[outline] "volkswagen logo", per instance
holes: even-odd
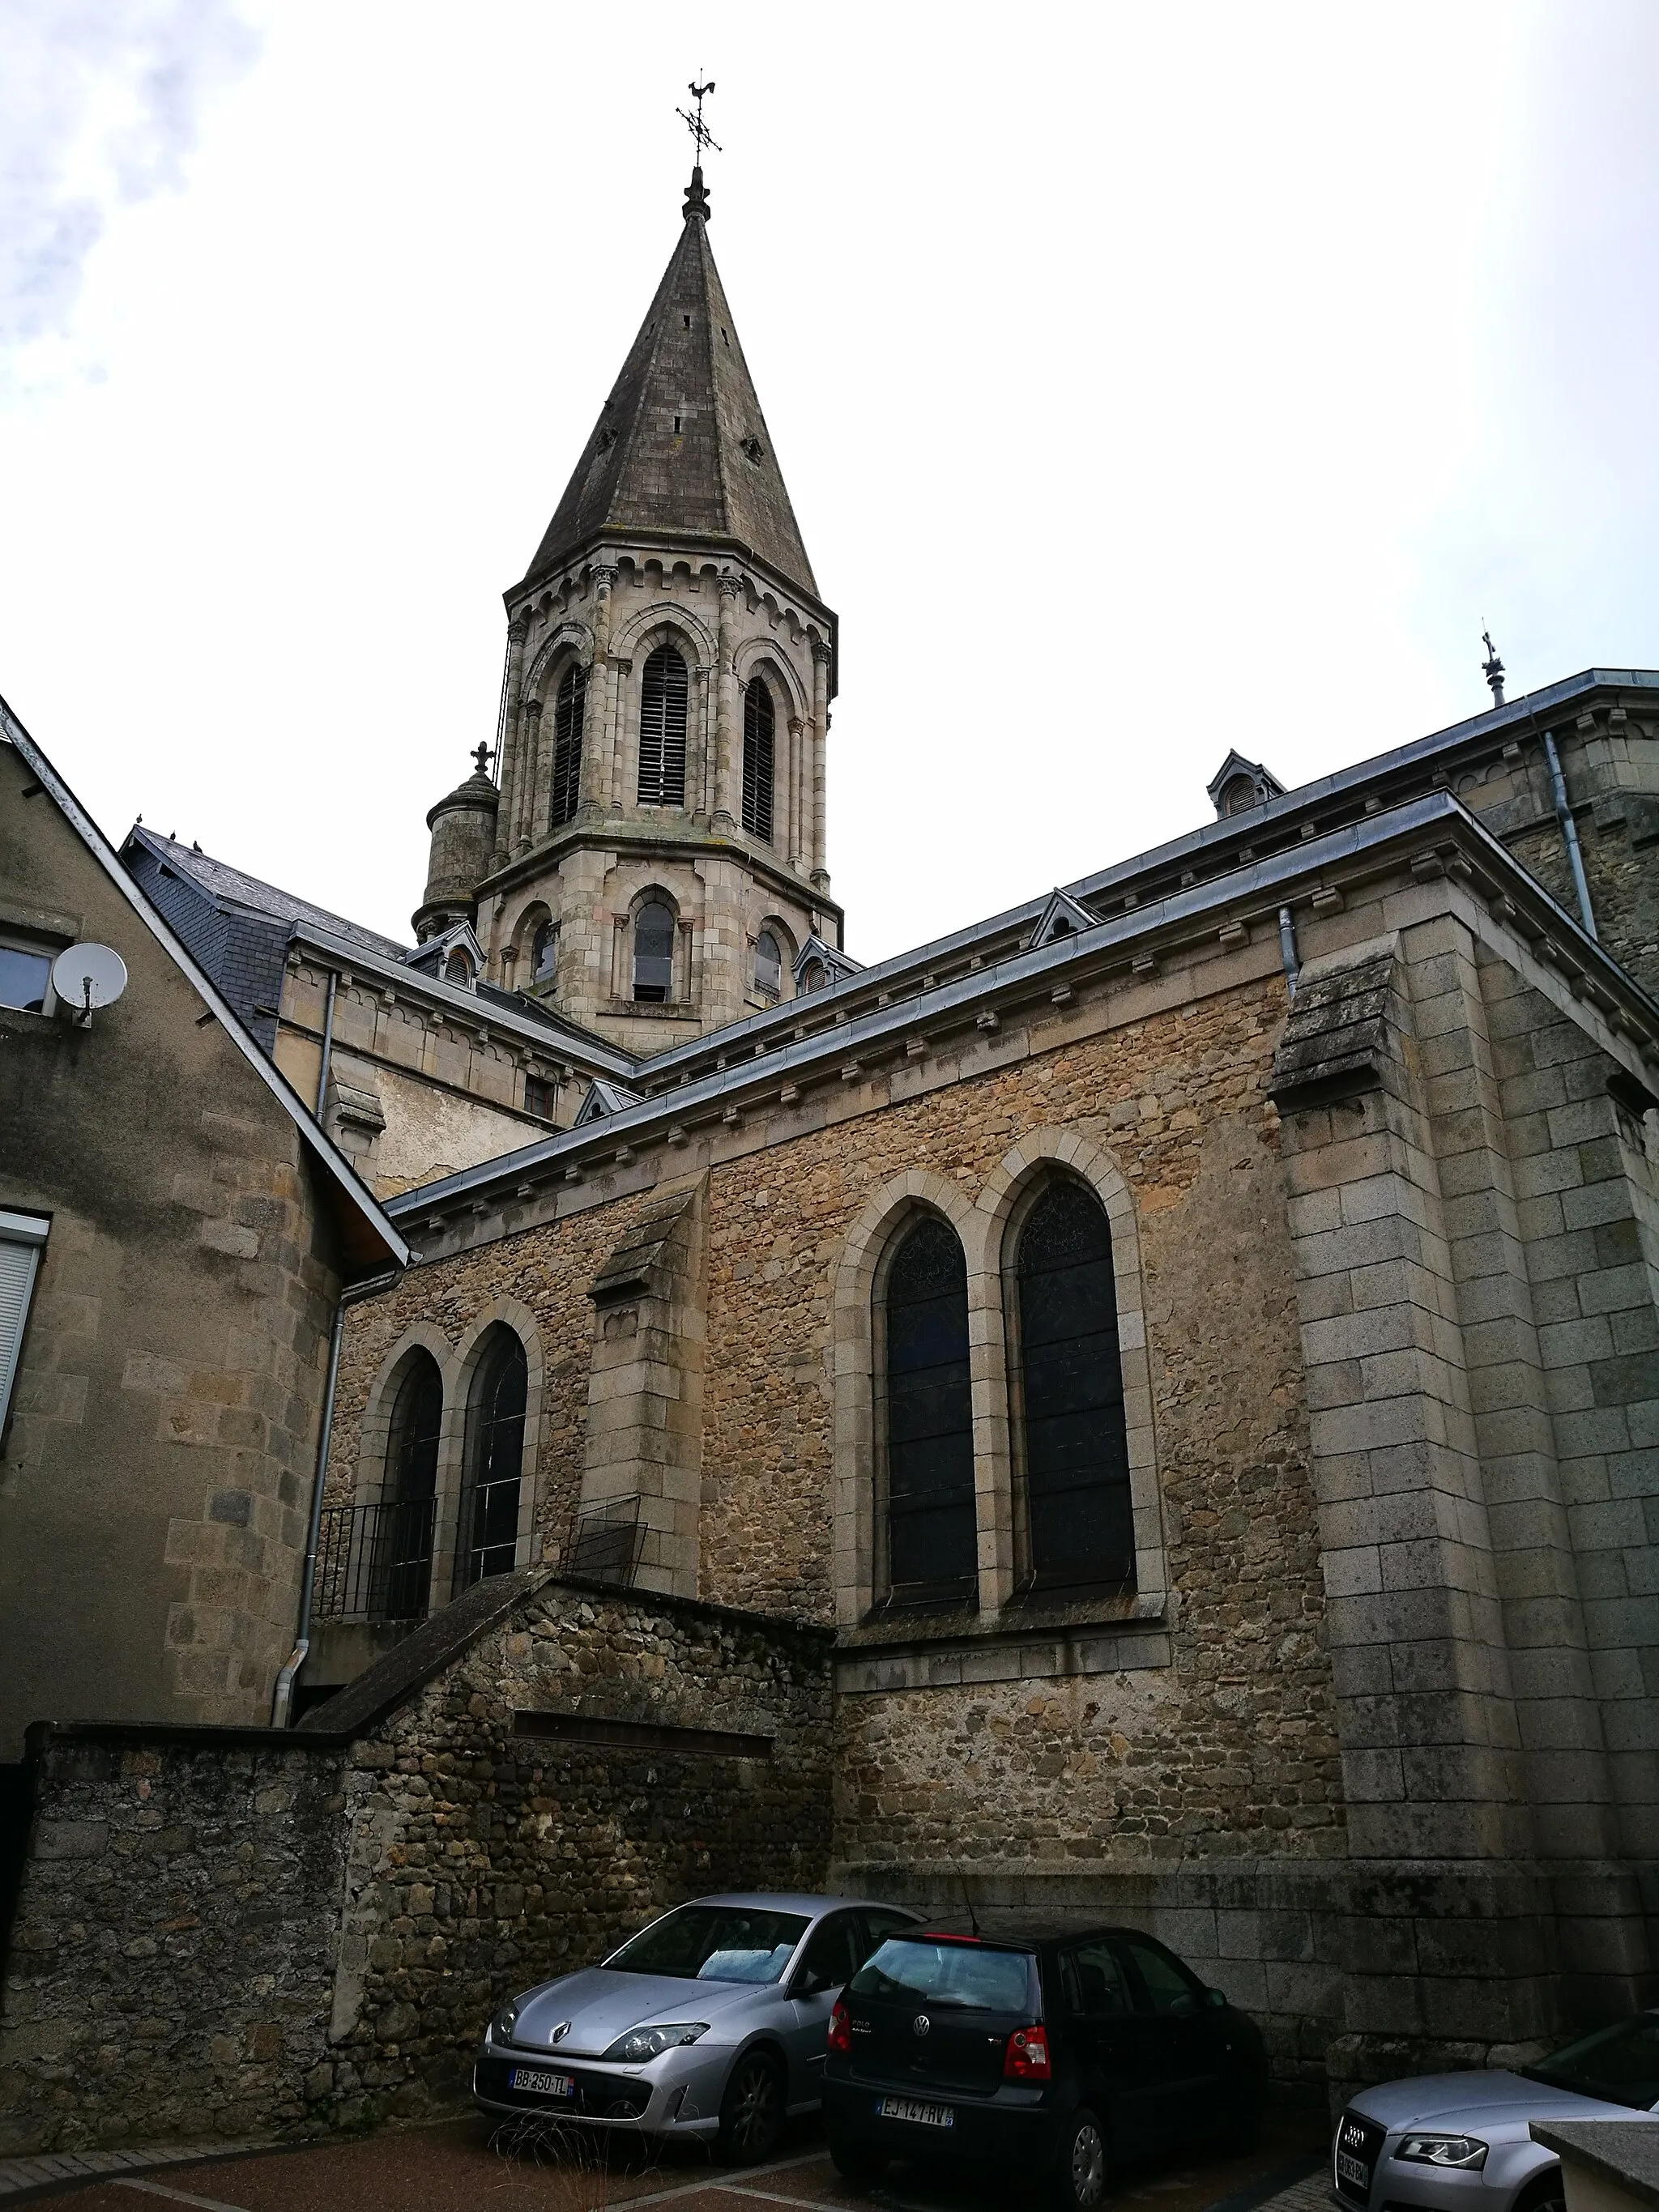
[[[932,2024],[929,2016],[923,2012],[915,2016],[913,2022],[913,2031],[918,2038],[924,2038],[929,2034]]]
[[[558,2044],[570,2032],[573,2023],[569,2019],[560,2021],[552,2030],[550,2039],[550,2043]]]

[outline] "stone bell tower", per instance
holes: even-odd
[[[506,593],[509,639],[499,738],[499,796],[489,866],[473,887],[475,924],[495,981],[549,997],[562,1013],[629,1049],[655,1053],[794,994],[793,965],[811,937],[839,948],[842,915],[830,897],[825,850],[826,738],[836,684],[836,618],[819,596],[708,242],[709,200],[698,167],[685,196],[683,229],[651,307],[523,581]]]

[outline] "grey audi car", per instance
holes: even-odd
[[[915,1923],[914,1913],[871,1900],[762,1893],[713,1896],[679,1906],[649,1924],[597,1966],[538,1985],[504,2007],[489,2024],[474,2066],[474,2100],[491,2116],[559,2118],[652,2136],[713,2138],[727,2161],[745,2165],[767,2157],[789,2115],[815,2109],[821,2100],[830,2013],[840,1990],[892,1929]]]
[[[1564,2193],[1559,2160],[1530,2137],[1531,2122],[1659,2117],[1659,2010],[1650,2010],[1573,2042],[1534,2066],[1515,2071],[1474,2071],[1400,2080],[1366,2089],[1352,2100],[1338,2122],[1333,2140],[1331,2178],[1337,2202],[1347,2212],[1563,2212]]]

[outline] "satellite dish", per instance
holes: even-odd
[[[52,988],[58,999],[65,1004],[78,1025],[89,1027],[92,1012],[116,1001],[124,992],[128,980],[126,968],[118,953],[106,945],[90,942],[74,945],[58,955],[52,969]]]

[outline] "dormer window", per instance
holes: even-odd
[[[445,961],[444,975],[446,981],[465,988],[471,988],[474,981],[471,964],[466,954],[457,947],[451,951]]]
[[[823,989],[827,981],[827,975],[823,963],[815,958],[807,962],[801,969],[799,979],[799,988],[804,994]]]

